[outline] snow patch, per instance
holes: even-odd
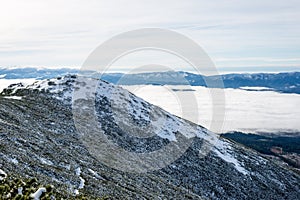
[[[83,189],[85,184],[85,180],[81,177],[79,177],[80,179],[80,184],[78,188],[79,189]]]
[[[5,96],[4,98],[8,99],[21,100],[23,98],[19,96]]]
[[[53,161],[52,163],[51,161],[44,158],[40,158],[42,157],[39,158],[42,164],[48,165],[52,166],[53,165]]]
[[[75,172],[78,177],[79,175],[80,183],[78,187],[79,188],[74,190],[74,194],[77,195],[79,194],[79,189],[83,189],[85,184],[85,180],[80,176],[81,174],[81,168],[79,167],[75,169]]]
[[[11,162],[15,164],[18,164],[19,163],[17,159],[15,158],[10,159]]]
[[[79,195],[79,193],[78,189],[75,189],[74,192],[75,195]]]
[[[239,162],[233,155],[234,154],[231,148],[228,143],[226,143],[220,140],[218,140],[215,145],[215,147],[213,151],[217,154],[220,158],[229,163],[232,163],[237,171],[245,175],[249,174],[248,173],[248,172],[244,167],[243,168]]]
[[[0,180],[4,180],[7,176],[7,175],[1,168],[0,170]]]
[[[24,87],[27,85],[34,83],[37,80],[35,79],[0,79],[0,92],[2,92],[2,90],[6,88],[12,84],[16,84],[21,83],[23,86]]]
[[[161,118],[163,117],[159,118],[155,121],[152,122],[152,124],[154,128],[155,133],[160,137],[166,139],[167,139],[170,141],[177,141],[175,134],[175,132],[179,130],[179,126],[180,126],[176,121],[171,119],[172,118]]]
[[[91,169],[88,169],[88,170],[94,177],[95,178],[101,179],[102,180],[106,180],[98,174],[98,173]]]
[[[46,192],[46,188],[42,187],[40,188],[34,193],[29,196],[35,200],[39,200],[42,194],[42,193]]]
[[[23,189],[23,187],[19,187],[18,190],[18,194],[22,195]]]
[[[80,176],[81,172],[81,168],[79,167],[75,169],[75,174],[78,176]]]

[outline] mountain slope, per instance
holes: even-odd
[[[119,199],[186,199],[255,199],[259,198],[278,199],[298,199],[300,192],[300,177],[292,172],[282,168],[263,158],[257,153],[222,138],[216,140],[215,144],[207,156],[201,156],[204,144],[211,142],[217,138],[204,128],[172,115],[161,109],[146,102],[127,91],[106,82],[100,80],[96,92],[95,104],[97,119],[102,130],[109,139],[126,151],[144,154],[158,150],[172,142],[176,146],[182,138],[190,138],[192,143],[180,157],[169,165],[159,170],[146,173],[130,173],[115,169],[103,164],[97,160],[97,155],[92,153],[82,140],[82,136],[75,127],[72,109],[72,92],[84,83],[77,81],[76,76],[69,75],[55,79],[38,81],[31,86],[13,85],[3,91],[0,96],[0,158],[0,168],[8,174],[16,174],[23,176],[36,177],[41,180],[55,185],[66,195],[75,195],[79,193],[84,193],[94,197],[107,195]],[[132,136],[141,127],[146,127],[146,135],[151,134],[151,138],[143,138]],[[156,123],[164,120],[163,127]],[[124,114],[124,108],[128,111],[129,115]],[[121,121],[123,129],[118,125]]]

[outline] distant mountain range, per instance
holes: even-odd
[[[101,79],[115,84],[130,85],[150,84],[155,85],[184,85],[189,84],[193,86],[207,86],[206,81],[213,82],[221,77],[225,88],[241,88],[247,90],[270,90],[285,93],[293,93],[300,94],[300,72],[276,73],[266,73],[244,74],[230,74],[211,76],[205,76],[181,71],[175,72],[168,71],[166,72],[157,72],[133,74],[113,73],[109,73],[102,75]],[[48,79],[69,74],[74,74],[78,73],[78,70],[65,68],[61,69],[43,69],[29,68],[1,69],[0,67],[0,78],[11,79],[23,79],[27,78]]]
[[[61,76],[69,74],[74,74],[78,73],[78,70],[69,68],[54,69],[50,69],[26,68],[0,68],[0,78],[9,79],[26,79],[33,78],[41,80],[44,79],[50,79],[59,76]]]

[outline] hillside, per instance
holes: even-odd
[[[108,158],[114,166],[110,166],[99,161],[102,156],[94,153],[101,135],[94,134],[90,141],[85,138],[86,134],[95,127],[83,127],[86,133],[79,132],[74,120],[74,106],[73,91],[86,87],[86,82],[78,81],[78,77],[70,75],[49,80],[42,80],[25,87],[19,84],[11,86],[3,91],[0,96],[0,168],[10,176],[35,177],[43,184],[53,184],[61,194],[72,197],[82,194],[94,197],[110,196],[115,199],[297,199],[300,194],[300,176],[269,161],[256,152],[217,136],[204,128],[172,115],[121,88],[107,82],[92,80],[98,83],[94,102],[99,131],[105,134],[108,139],[126,151],[138,154],[141,158],[148,153],[157,151],[170,144],[180,152],[185,147],[178,158],[159,170],[151,171],[150,168],[168,160],[150,160],[156,162],[146,163],[137,169],[144,173],[129,172],[140,160],[131,161],[132,166],[128,165],[120,166],[116,160],[130,163],[129,157],[122,157],[117,153]],[[76,98],[80,103],[76,108],[82,120],[88,119],[84,115],[90,108],[86,98]],[[210,142],[213,146],[206,156],[202,156],[205,147]],[[145,130],[143,138],[137,135],[140,130]],[[188,146],[181,146],[181,141],[189,141]],[[167,152],[171,157],[173,152]],[[162,126],[159,122],[164,121]],[[125,108],[128,112],[124,113]]]

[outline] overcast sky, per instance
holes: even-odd
[[[281,71],[300,70],[300,0],[258,0],[217,0],[213,1],[189,0],[167,0],[151,1],[137,0],[117,1],[91,0],[87,1],[79,0],[29,0],[23,1],[7,0],[0,0],[0,67],[19,66],[68,67],[80,67],[91,52],[99,45],[113,36],[122,32],[140,28],[156,27],[173,30],[183,34],[197,42],[209,55],[221,71]],[[117,63],[122,66],[137,64],[144,64],[145,60],[139,63],[143,56],[135,56],[136,63],[129,59]],[[155,53],[147,58],[156,60],[156,64],[160,58],[165,60],[167,56],[158,57]]]

